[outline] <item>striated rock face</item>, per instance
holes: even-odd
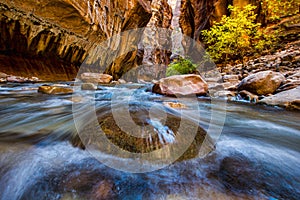
[[[171,31],[166,30],[168,29],[170,30],[173,15],[171,6],[168,4],[168,0],[153,0],[151,5],[152,11],[152,16],[147,26],[147,31],[145,31],[143,41],[142,47],[144,51],[142,63],[143,65],[139,67],[138,72],[138,78],[143,80],[150,81],[156,79],[163,78],[165,75],[167,65],[170,63],[170,58],[171,52],[167,49],[171,49],[172,42],[170,38],[171,38]],[[160,32],[159,29],[163,28],[166,31]],[[147,45],[151,43],[151,46]],[[153,38],[158,38],[154,40]]]
[[[10,74],[25,76],[36,76],[43,79],[50,80],[66,80],[74,78],[80,65],[92,49],[92,45],[100,43],[113,35],[127,30],[146,26],[151,16],[151,10],[150,1],[146,0],[111,1],[107,0],[103,1],[93,0],[82,1],[76,0],[42,0],[38,1],[30,0],[18,1],[0,0],[0,71]],[[129,54],[117,59],[113,64],[109,66],[106,72],[111,74],[118,79],[120,71],[125,71],[132,67],[134,60],[135,54],[134,50],[129,57]],[[119,41],[118,46],[126,45],[123,41]],[[125,66],[118,64],[126,62]]]

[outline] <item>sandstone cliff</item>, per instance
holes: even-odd
[[[172,42],[171,37],[171,24],[173,15],[171,6],[169,5],[167,0],[153,0],[151,5],[152,9],[152,16],[149,22],[146,27],[147,28],[144,34],[142,43],[140,45],[143,50],[143,56],[141,66],[137,70],[137,78],[149,81],[155,79],[163,78],[165,76],[166,68],[170,61],[171,49]]]
[[[243,7],[248,4],[257,5],[257,13],[259,13],[260,5],[260,1],[250,0],[182,0],[181,6],[180,25],[184,34],[198,41],[200,40],[200,35],[201,31],[208,28],[213,25],[214,21],[219,21],[223,15],[229,15],[228,6],[231,5],[236,6]]]
[[[112,1],[108,1],[88,0],[84,1],[78,0],[26,0],[20,1],[0,0],[0,65],[0,71],[10,74],[25,76],[37,76],[43,79],[50,80],[65,80],[74,78],[80,65],[89,53],[94,44],[100,43],[113,35],[127,30],[146,26],[151,17],[151,10],[150,1],[144,0]],[[131,52],[132,56],[126,55],[118,59],[112,64],[108,66],[107,73],[113,74],[116,79],[121,75],[120,71],[125,71],[131,68],[135,52]],[[126,45],[119,41],[118,46]],[[126,62],[126,66],[121,65]]]

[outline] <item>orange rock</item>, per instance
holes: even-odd
[[[201,95],[206,95],[208,91],[208,86],[205,80],[199,75],[189,74],[191,75],[177,75],[164,78],[155,83],[152,89],[153,92],[156,93],[165,95],[170,96],[180,96]]]
[[[112,80],[113,77],[112,76],[107,74],[93,73],[85,72],[87,73],[82,73],[81,76],[81,80],[84,82],[96,83],[105,84],[109,84]]]
[[[185,108],[183,109],[187,108],[186,105],[182,104],[182,103],[168,102],[164,102],[163,104],[167,106],[172,108],[176,108],[178,109]]]
[[[56,95],[61,94],[69,94],[73,93],[73,89],[72,88],[62,87],[53,86],[43,85],[45,86],[41,86],[38,88],[38,92],[46,94],[52,94]]]
[[[273,94],[279,87],[283,82],[285,78],[282,74],[278,72],[268,71],[263,71],[251,75],[245,78],[239,83],[238,88],[239,91],[246,90],[254,94],[261,95]]]

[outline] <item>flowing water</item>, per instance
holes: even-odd
[[[2,84],[0,88],[0,193],[0,200],[35,199],[155,199],[300,199],[300,113],[271,107],[250,105],[242,103],[227,103],[226,107],[217,101],[211,101],[205,98],[191,99],[186,98],[180,101],[186,106],[182,114],[191,121],[199,115],[195,110],[200,109],[200,118],[199,124],[207,131],[213,123],[222,127],[222,133],[217,141],[215,150],[204,158],[197,158],[175,163],[162,169],[146,173],[130,173],[116,170],[108,167],[97,160],[87,151],[74,146],[69,142],[76,134],[72,111],[72,104],[82,101],[82,97],[75,98],[70,95],[49,95],[37,93],[37,87],[42,84]],[[165,102],[177,101],[177,99],[164,97],[150,93],[148,85],[127,85],[118,87],[109,87],[101,86],[94,96],[96,108],[106,107],[113,102],[119,105],[125,104],[131,101],[136,104],[156,106],[154,112],[161,112],[165,107]],[[149,122],[163,135],[169,134],[168,140],[174,141],[174,135],[162,124],[154,120]],[[223,127],[222,124],[224,110],[226,110],[226,119]],[[119,158],[111,155],[106,155],[108,159],[115,160]],[[90,92],[86,91],[86,98],[90,97]]]

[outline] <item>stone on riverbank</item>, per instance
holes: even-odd
[[[81,90],[97,90],[97,86],[93,83],[82,83],[81,86]]]
[[[290,90],[284,91],[268,97],[266,97],[263,99],[259,101],[259,103],[268,104],[268,105],[285,107],[286,108],[291,109],[295,109],[300,110],[299,104],[298,104],[300,100],[300,86],[297,86],[299,87]]]
[[[263,71],[251,75],[243,79],[240,83],[237,88],[239,91],[246,90],[254,94],[258,95],[262,95],[273,94],[279,87],[283,82],[285,78],[281,73],[270,71]]]
[[[208,86],[206,82],[200,75],[195,75],[192,74],[188,75],[176,75],[161,79],[153,85],[152,92],[156,93],[169,96],[181,96],[202,95],[206,95],[208,91]]]
[[[54,86],[43,85],[38,88],[38,92],[40,93],[56,95],[65,94],[71,94],[73,93],[73,89],[71,88],[64,87]]]
[[[112,81],[113,77],[112,76],[107,74],[93,73],[85,72],[87,73],[82,73],[80,77],[80,79],[84,82],[94,83],[103,84],[108,84]]]

